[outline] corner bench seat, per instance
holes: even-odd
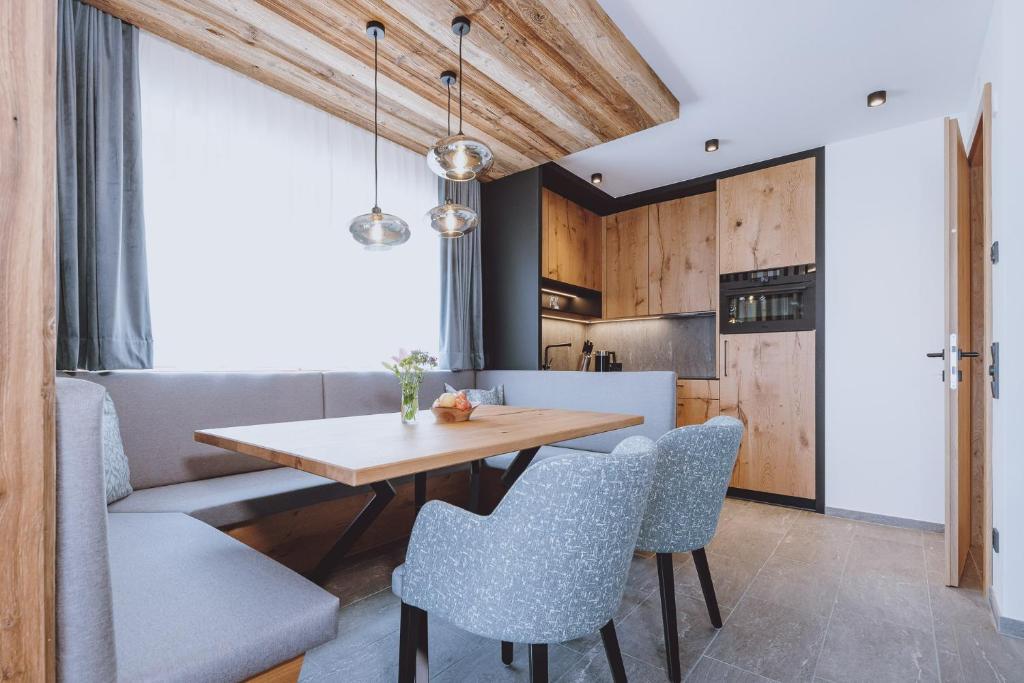
[[[199,520],[180,513],[117,513],[108,515],[108,548],[112,561],[110,565],[118,679],[126,681],[170,681],[217,682],[238,680],[259,674],[334,637],[339,600],[283,566]]]
[[[345,486],[331,480],[290,468],[282,467],[136,490],[127,497],[111,504],[108,508],[111,513],[176,512],[184,513],[214,527],[228,527],[261,517],[361,493],[362,489]]]

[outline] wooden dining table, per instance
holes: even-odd
[[[439,423],[429,411],[421,411],[414,423],[403,424],[398,413],[377,414],[197,430],[194,440],[328,478],[352,487],[369,485],[374,494],[313,571],[311,578],[321,583],[395,496],[394,479],[414,475],[415,504],[417,509],[425,502],[426,472],[462,464],[470,464],[471,485],[470,508],[476,512],[479,502],[480,470],[484,458],[516,451],[516,457],[501,478],[507,489],[531,463],[541,446],[642,424],[644,417],[637,415],[543,408],[478,405],[468,422]]]

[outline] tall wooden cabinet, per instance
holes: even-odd
[[[648,249],[649,207],[645,206],[604,217],[605,237],[605,263],[604,318],[614,318],[645,316],[649,314],[648,285]]]
[[[718,182],[718,192],[720,273],[729,273],[804,264],[815,263],[815,158],[809,158],[723,179]]]
[[[600,216],[545,188],[542,192],[543,235],[542,246],[542,273],[544,277],[598,291],[602,290],[603,280],[602,235],[602,224]]]

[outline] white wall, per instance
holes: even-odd
[[[347,226],[354,216],[369,212],[373,203],[373,134],[145,32],[140,38],[144,197],[156,366],[193,369],[375,369],[401,347],[437,350],[439,329],[440,265],[438,239],[423,217],[437,202],[437,181],[422,156],[385,140],[380,141],[380,197],[382,209],[406,219],[414,233],[408,243],[387,252],[366,252],[351,237]]]
[[[993,555],[993,593],[1004,616],[1024,621],[1024,494],[1024,451],[1020,429],[1024,408],[1024,307],[1020,302],[1019,266],[1024,260],[1024,170],[1021,165],[1024,158],[1024,43],[1019,39],[1024,31],[1024,4],[1017,0],[996,0],[978,67],[973,92],[963,108],[966,113],[961,123],[966,135],[970,135],[983,84],[991,82],[993,90],[993,239],[1000,243],[1000,262],[993,267],[993,337],[1001,346],[1001,397],[993,402],[993,524],[1000,532],[1001,552]]]
[[[826,146],[826,169],[826,506],[931,522],[943,523],[944,479],[943,387],[940,361],[926,358],[925,352],[942,349],[944,318],[944,196],[943,120],[935,119]]]

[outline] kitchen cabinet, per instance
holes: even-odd
[[[707,380],[688,379],[678,380],[677,391],[676,427],[700,424],[720,414],[719,385],[718,380]]]
[[[808,158],[718,180],[718,212],[720,273],[728,273],[815,263],[815,158]]]
[[[744,424],[744,434],[731,484],[735,488],[811,499],[815,497],[815,331],[808,331],[753,334],[722,335],[720,341],[720,414],[736,417]]]
[[[717,233],[717,208],[716,193],[712,192],[659,203],[650,207],[649,245],[649,315],[709,311],[717,309],[718,278],[716,237]]]
[[[605,318],[617,318],[643,316],[649,315],[648,291],[649,227],[649,207],[645,206],[609,215],[604,218],[605,240],[605,284],[603,300]]]
[[[543,233],[542,248],[542,272],[544,277],[598,291],[602,289],[603,272],[602,253],[602,231],[601,218],[592,212],[543,187],[542,194]]]

